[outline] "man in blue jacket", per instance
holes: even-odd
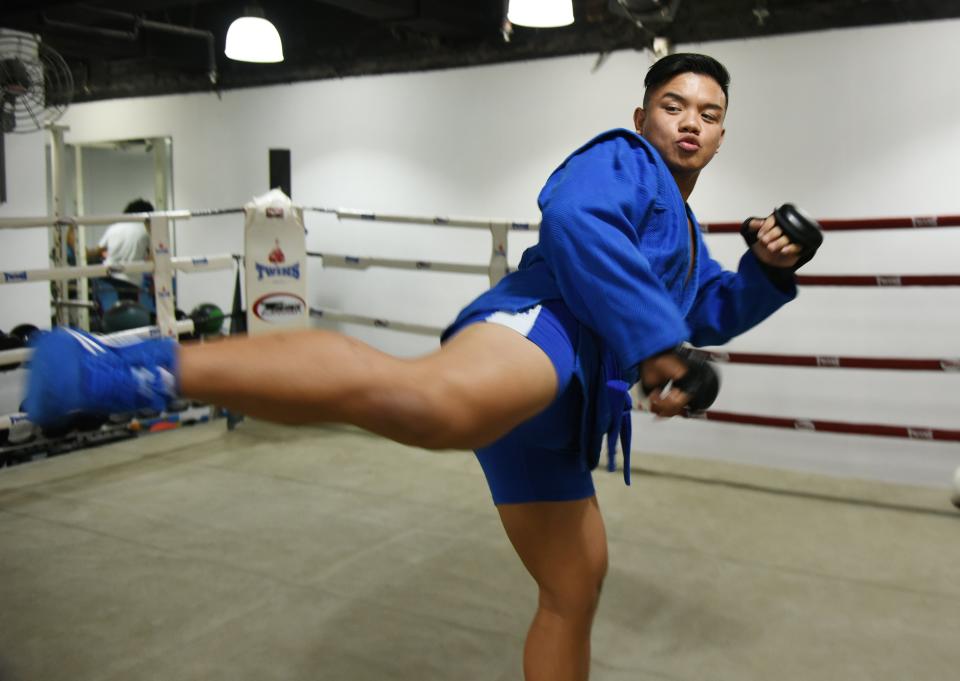
[[[754,326],[796,295],[793,270],[804,254],[802,245],[791,241],[773,216],[749,222],[748,247],[736,272],[725,272],[709,255],[687,201],[702,170],[721,147],[729,77],[722,64],[704,55],[676,54],[656,62],[647,74],[645,99],[634,115],[635,131],[617,130],[599,135],[568,157],[548,180],[538,199],[543,214],[539,243],[525,252],[519,268],[467,307],[445,333],[439,351],[415,360],[393,358],[347,336],[318,330],[180,346],[166,339],[119,347],[68,329],[46,334],[36,346],[27,399],[28,413],[38,422],[54,423],[75,410],[120,411],[141,406],[161,407],[174,393],[221,404],[251,415],[286,423],[348,422],[408,445],[476,450],[509,539],[539,587],[539,603],[525,644],[524,671],[528,681],[588,678],[591,626],[607,564],[605,530],[591,479],[604,433],[614,437],[625,420],[626,388],[639,380],[648,386],[680,385],[692,366],[677,346],[722,343]],[[674,386],[653,390],[649,408],[662,416],[678,415],[695,396]]]

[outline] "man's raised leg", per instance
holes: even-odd
[[[177,386],[180,395],[216,403],[256,417],[292,424],[335,422],[352,424],[403,443],[430,448],[476,448],[495,440],[546,407],[554,399],[558,383],[552,363],[539,347],[511,329],[496,324],[469,325],[432,354],[416,359],[398,359],[342,334],[317,330],[228,339],[218,342],[177,346],[170,340],[152,340],[126,347],[71,330],[58,329],[42,337],[35,348],[27,397],[28,412],[42,421],[55,422],[76,411],[109,412],[163,404],[162,396]]]

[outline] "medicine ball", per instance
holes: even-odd
[[[27,346],[32,335],[38,331],[38,327],[31,324],[20,324],[11,329],[9,335],[11,336],[20,339],[24,347]]]
[[[216,305],[212,303],[201,303],[192,310],[190,316],[194,323],[196,333],[203,335],[215,335],[220,333],[224,322],[224,315],[221,309]]]
[[[114,304],[103,316],[103,328],[105,332],[111,333],[148,326],[150,325],[150,313],[145,307],[134,301],[123,300]]]

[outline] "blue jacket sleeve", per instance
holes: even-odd
[[[736,273],[723,270],[719,264],[711,258],[701,237],[700,242],[699,287],[695,301],[686,318],[691,330],[690,342],[695,346],[720,345],[760,323],[783,305],[796,297],[796,286],[791,283],[784,289],[778,288],[765,273],[762,266],[749,249],[742,257]]]
[[[650,164],[643,163],[643,154],[649,153],[639,143],[624,135],[614,135],[583,148],[568,159],[551,177],[540,196],[542,216],[539,247],[566,304],[577,319],[595,332],[610,347],[623,371],[633,367],[645,358],[687,340],[688,329],[681,313],[641,250],[643,230],[655,208],[658,180]]]

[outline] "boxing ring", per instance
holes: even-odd
[[[515,232],[532,233],[540,229],[537,222],[407,215],[318,207],[304,207],[302,211],[335,217],[338,222],[372,222],[387,225],[412,225],[446,229],[486,230],[491,236],[491,250],[487,265],[434,260],[381,257],[308,250],[306,256],[320,261],[323,268],[364,271],[374,268],[487,276],[492,287],[509,272],[508,234]],[[185,334],[193,327],[189,321],[176,322],[169,294],[173,273],[233,268],[236,256],[229,254],[200,257],[176,257],[163,250],[169,241],[169,221],[238,212],[241,208],[216,211],[176,211],[136,216],[152,222],[156,261],[131,263],[111,271],[154,272],[157,290],[158,330],[143,329],[140,333]],[[885,372],[960,373],[960,357],[937,357],[849,356],[820,354],[790,354],[767,352],[727,352],[709,349],[698,351],[717,363],[801,368],[813,371],[856,369]],[[798,416],[777,416],[712,409],[702,413],[690,415],[691,419],[749,426],[811,432],[901,438],[919,441],[960,442],[960,429],[922,425],[831,420]],[[960,274],[864,274],[797,275],[799,288],[947,288],[960,286]],[[960,215],[825,220],[819,221],[825,232],[868,230],[937,229],[960,229]],[[309,306],[309,315],[315,319],[372,327],[437,338],[443,327],[402,320],[358,314],[323,306]],[[32,281],[57,281],[110,274],[111,268],[104,265],[4,273],[2,284]],[[10,219],[0,221],[0,229],[78,224],[109,224],[132,216],[106,216],[94,218],[25,221]],[[704,234],[739,234],[740,223],[702,223]],[[28,358],[25,350],[0,353],[0,365],[18,363]],[[24,420],[22,413],[0,417],[0,431]],[[615,451],[609,450],[608,469],[615,470]]]

